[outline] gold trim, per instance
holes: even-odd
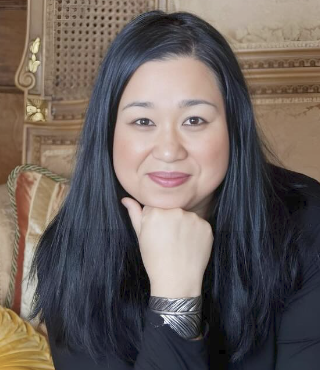
[[[248,51],[246,50],[258,51],[262,49],[278,50],[279,49],[307,49],[311,48],[312,49],[320,47],[320,40],[293,41],[273,42],[267,42],[245,43],[239,43],[229,39],[229,42],[236,51]]]
[[[286,97],[275,97],[277,96],[271,97],[266,97],[252,96],[251,98],[254,105],[270,105],[281,104],[279,105],[286,104],[291,104],[312,103],[319,103],[320,101],[320,96],[315,96],[317,95],[312,96],[312,94],[305,94],[304,96]]]
[[[26,110],[26,115],[25,119],[26,121],[37,122],[45,122],[47,119],[48,113],[47,102],[43,100],[39,99],[27,99]]]
[[[32,74],[36,73],[39,66],[41,62],[37,60],[36,59],[36,55],[39,51],[40,45],[40,39],[38,36],[32,43],[30,47],[30,50],[32,54],[31,59],[29,59],[28,65],[28,69]]]

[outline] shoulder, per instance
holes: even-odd
[[[284,185],[280,192],[282,199],[287,206],[292,223],[299,236],[295,242],[298,248],[300,265],[295,293],[289,297],[285,305],[292,307],[292,311],[296,312],[299,307],[303,307],[303,311],[311,317],[310,309],[320,308],[320,300],[318,299],[320,291],[320,181],[301,173],[277,167],[275,170],[277,178]]]
[[[315,179],[304,174],[292,171],[287,170],[290,183],[289,185],[293,187],[287,195],[287,201],[290,206],[290,210],[295,213],[299,214],[299,218],[302,223],[302,225],[310,231],[319,231],[320,221],[320,182]]]
[[[290,213],[293,214],[297,212],[306,220],[309,219],[320,222],[318,217],[317,221],[312,217],[320,214],[320,182],[313,178],[302,173],[282,168],[277,166],[271,165],[273,178],[280,186],[281,191],[278,192],[279,197],[284,201],[287,206]]]
[[[318,254],[320,254],[320,182],[313,178],[304,174],[272,165],[272,170],[275,181],[281,184],[281,189],[278,194],[286,205],[292,221],[301,232],[301,236],[299,244],[299,248],[303,255],[305,255],[305,262],[306,262],[313,258]]]

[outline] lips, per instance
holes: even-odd
[[[168,178],[158,177],[160,176],[155,176],[152,174],[148,174],[149,178],[154,182],[163,187],[168,188],[176,187],[183,184],[188,181],[188,180],[190,177],[190,175],[185,176],[181,177]]]
[[[170,172],[159,171],[155,172],[149,173],[147,174],[149,175],[165,179],[173,179],[184,178],[190,176],[190,175],[185,173],[179,172]]]

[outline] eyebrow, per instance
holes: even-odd
[[[188,100],[183,100],[179,102],[178,106],[181,108],[189,107],[197,105],[204,104],[212,106],[216,109],[218,107],[214,104],[208,101],[201,99],[186,99]],[[130,107],[138,106],[139,107],[150,108],[154,108],[154,104],[152,102],[144,101],[135,101],[126,105],[122,110],[122,111]]]

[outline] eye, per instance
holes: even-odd
[[[133,122],[133,124],[136,124],[138,126],[151,126],[147,123],[152,121],[148,120],[150,119],[144,118],[140,118],[142,119],[139,119]],[[141,124],[137,124],[138,120],[139,121],[143,122]]]
[[[206,121],[200,117],[194,116],[195,117],[190,117],[186,120],[194,123],[191,124],[186,126],[198,126],[202,124],[203,123],[207,123],[207,121]],[[201,123],[197,123],[198,120],[202,120],[203,122]]]
[[[189,117],[186,121],[190,121],[192,123],[186,126],[199,126],[204,123],[207,123],[207,121],[206,121],[200,117],[194,116],[193,117]],[[138,126],[147,126],[145,127],[151,126],[153,126],[148,123],[153,121],[147,118],[141,118],[137,120],[132,123]],[[199,123],[199,120],[203,121]],[[139,122],[140,120],[140,123],[136,123]]]

